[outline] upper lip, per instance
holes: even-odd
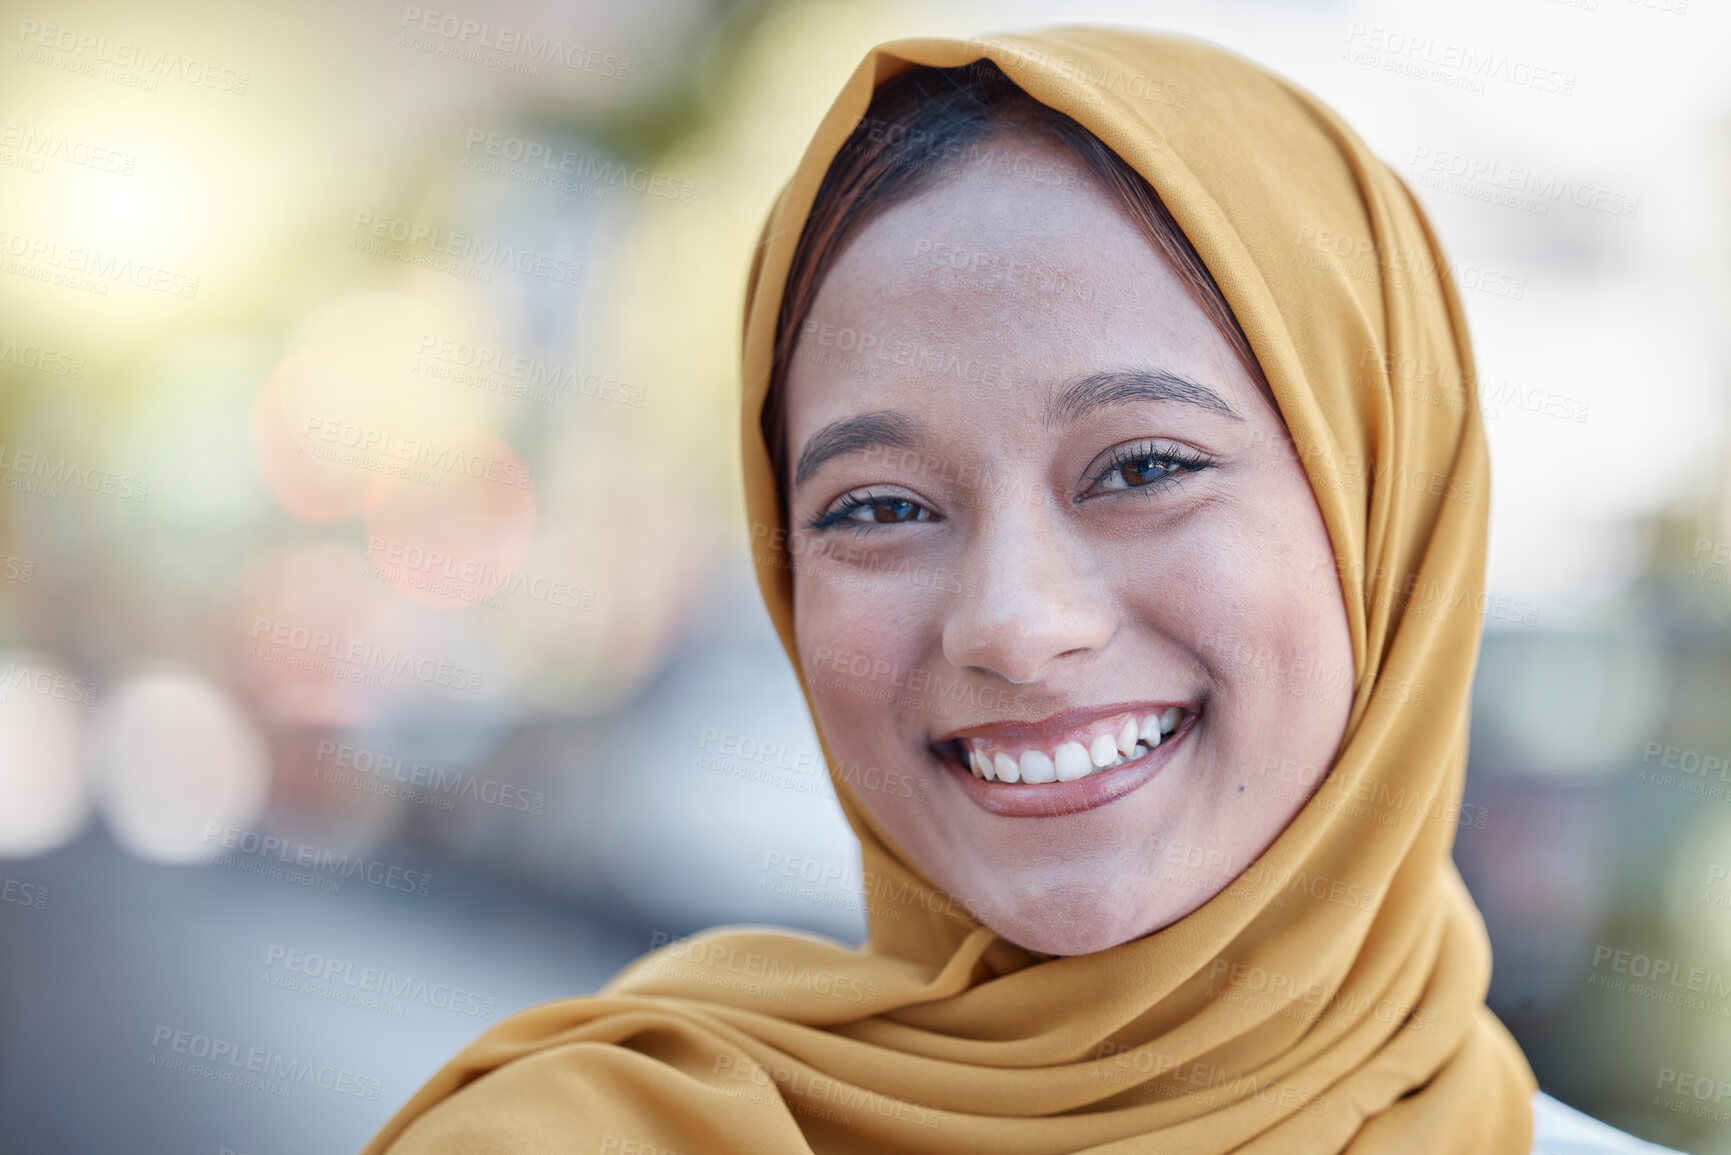
[[[932,740],[932,745],[969,738],[989,739],[1004,744],[1022,743],[1032,746],[1049,744],[1096,720],[1126,713],[1156,713],[1175,706],[1188,711],[1195,708],[1193,702],[1174,700],[1143,700],[1095,706],[1080,706],[1064,709],[1037,721],[1007,720],[980,724],[951,731]]]

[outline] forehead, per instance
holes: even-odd
[[[984,423],[995,413],[1012,422],[1042,412],[1054,383],[1108,368],[1156,368],[1208,381],[1239,408],[1247,385],[1224,340],[1122,204],[1063,146],[1043,139],[1000,139],[918,196],[878,215],[848,244],[828,272],[798,337],[786,379],[789,432],[795,443],[832,420],[866,410],[888,408]]]

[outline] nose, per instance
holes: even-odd
[[[942,632],[942,651],[951,665],[988,671],[1020,686],[1048,678],[1061,666],[1103,648],[1116,631],[1118,616],[1114,605],[1053,526],[1028,524],[1016,518],[1014,523],[978,529],[963,566],[963,587],[948,609]]]

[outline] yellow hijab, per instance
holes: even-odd
[[[631,964],[598,995],[544,1004],[500,1022],[454,1058],[380,1131],[365,1155],[574,1152],[631,1155],[858,1153],[1280,1152],[1528,1154],[1534,1081],[1516,1045],[1482,1003],[1491,969],[1486,931],[1450,859],[1464,772],[1469,689],[1479,644],[1488,464],[1463,317],[1436,242],[1410,193],[1332,112],[1296,87],[1229,53],[1191,40],[1118,29],[1067,28],[974,41],[903,39],[870,52],[840,94],[770,216],[751,273],[745,328],[742,428],[747,506],[754,525],[779,525],[775,483],[758,427],[784,279],[821,177],[883,81],[915,63],[950,68],[988,57],[1030,95],[1083,123],[1153,184],[1219,284],[1271,383],[1318,500],[1342,574],[1359,686],[1340,757],[1320,789],[1260,860],[1202,908],[1162,931],[1093,955],[1041,960],[1003,940],[930,884],[864,813],[825,744],[836,792],[862,845],[871,938],[859,952],[807,935],[734,929],[676,942]],[[790,576],[773,536],[755,553],[761,592],[796,670]]]

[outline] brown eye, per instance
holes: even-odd
[[[1093,484],[1097,491],[1122,492],[1138,490],[1150,495],[1165,489],[1167,485],[1180,475],[1191,474],[1214,467],[1213,458],[1181,447],[1166,448],[1155,443],[1129,446],[1114,452],[1093,476]]]
[[[935,514],[917,500],[898,496],[865,493],[846,495],[831,510],[808,523],[810,528],[820,529],[841,524],[860,529],[878,525],[890,525],[939,520]]]
[[[1154,457],[1142,457],[1122,463],[1115,472],[1126,488],[1132,488],[1146,485],[1159,480],[1174,472],[1169,463]]]
[[[912,520],[919,508],[915,503],[905,499],[893,498],[874,503],[874,520],[879,523],[893,523]]]

